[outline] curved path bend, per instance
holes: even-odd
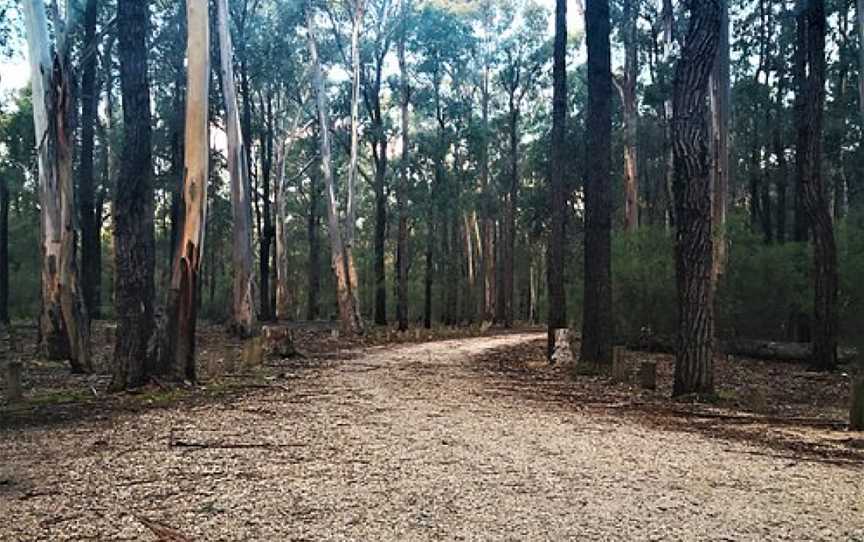
[[[757,449],[697,434],[661,430],[618,418],[490,392],[490,377],[470,367],[474,354],[539,338],[533,333],[371,349],[356,357],[277,381],[272,389],[254,390],[234,400],[86,420],[59,427],[0,432],[0,459],[16,482],[0,490],[0,540],[157,540],[146,522],[172,529],[192,540],[665,540],[864,540],[864,470],[753,454]]]

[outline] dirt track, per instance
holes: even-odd
[[[365,354],[272,381],[271,389],[251,389],[242,399],[85,420],[56,427],[0,431],[0,466],[12,481],[0,486],[0,540],[156,540],[141,518],[172,528],[192,540],[650,540],[864,540],[864,468],[791,460],[745,444],[692,433],[665,431],[629,420],[490,391],[492,378],[470,368],[473,354],[537,338],[524,334],[372,349]]]

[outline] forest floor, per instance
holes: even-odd
[[[628,351],[632,362],[650,357],[658,363],[658,391],[644,391],[594,375],[575,375],[571,367],[551,367],[544,361],[545,333],[528,331],[457,338],[409,335],[413,341],[434,338],[433,342],[375,345],[375,339],[341,350],[347,342],[325,334],[299,358],[267,360],[264,366],[210,379],[190,392],[155,386],[138,394],[105,395],[105,377],[58,378],[47,365],[30,373],[31,397],[23,405],[0,406],[0,540],[619,540],[864,540],[864,435],[846,431],[843,422],[849,375],[809,373],[800,365],[717,358],[718,398],[712,403],[670,402],[671,357]],[[215,376],[223,359],[237,354],[216,330],[203,330],[200,355]],[[394,341],[395,336],[383,333],[376,342]]]

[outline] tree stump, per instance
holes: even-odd
[[[566,328],[555,329],[555,346],[551,358],[551,363],[558,365],[563,365],[572,364],[574,360],[570,342],[570,330]]]
[[[657,366],[656,362],[650,361],[643,361],[640,366],[639,375],[640,386],[644,389],[651,390],[656,390],[656,384]]]
[[[268,350],[269,354],[281,358],[287,358],[295,356],[297,353],[294,343],[293,334],[289,328],[285,327],[265,326],[263,330],[263,334],[267,342]]]
[[[624,354],[625,348],[621,346],[615,346],[613,349],[612,372],[612,379],[616,382],[624,383],[629,381],[629,367],[625,359]]]

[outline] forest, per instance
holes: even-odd
[[[0,527],[3,539],[329,539],[505,539],[707,539],[716,536],[839,540],[864,538],[861,506],[864,436],[864,15],[862,0],[0,0],[0,443],[0,516],[21,516],[21,524]],[[654,497],[633,498],[615,480],[620,469],[654,480]],[[663,484],[698,471],[703,478],[677,493]],[[793,495],[770,523],[771,492]],[[766,473],[790,461],[795,471],[771,478]],[[594,514],[567,519],[583,500]],[[699,455],[720,458],[701,471]],[[95,499],[89,510],[70,495]]]

